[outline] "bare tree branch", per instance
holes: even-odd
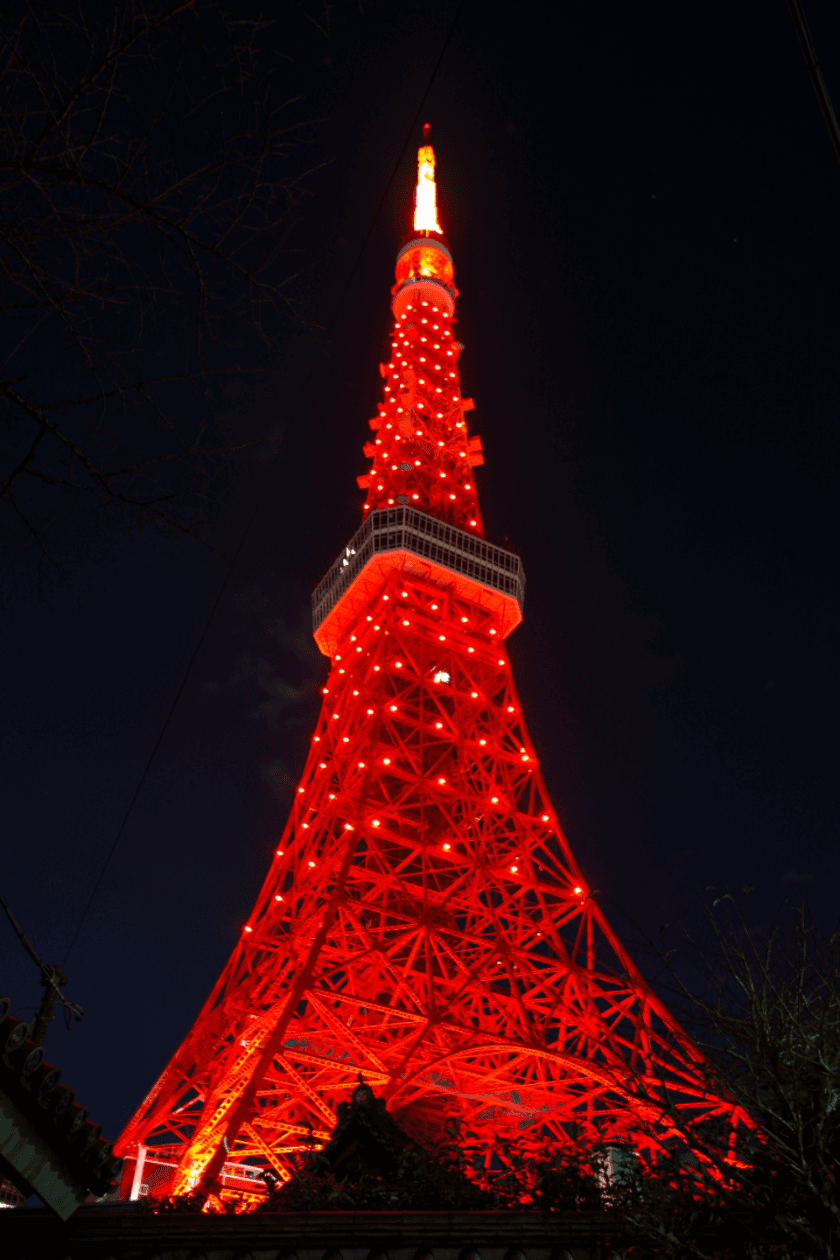
[[[733,1128],[714,1118],[700,1127],[689,1125],[675,1097],[666,1109],[675,1138],[662,1146],[659,1165],[639,1171],[625,1190],[622,1209],[636,1239],[668,1256],[709,1260],[720,1256],[837,1258],[840,1240],[840,931],[823,937],[809,921],[803,907],[783,911],[773,924],[751,928],[730,892],[709,889],[716,894],[708,913],[708,940],[688,935],[677,962],[660,950],[670,981],[670,997],[705,1057],[709,1094],[735,1101],[743,1121]],[[637,1093],[654,1098],[645,1081],[638,1080]]]
[[[283,100],[279,57],[265,47],[268,24],[214,0],[132,3],[127,0],[58,0],[58,4],[23,0],[0,16],[0,81],[5,95],[0,123],[0,316],[8,331],[0,355],[0,527],[19,540],[46,546],[44,522],[58,502],[80,496],[180,531],[197,529],[196,503],[231,444],[204,435],[217,428],[211,379],[240,369],[228,350],[250,327],[258,344],[275,336],[289,318],[298,319],[284,244],[308,173],[299,157],[306,127],[295,100]]]

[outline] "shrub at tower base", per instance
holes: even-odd
[[[387,1114],[381,1099],[356,1100],[365,1086],[356,1089],[349,1108],[344,1108],[330,1144],[296,1166],[290,1181],[278,1185],[265,1204],[267,1210],[298,1211],[349,1209],[359,1210],[456,1211],[515,1209],[532,1206],[541,1210],[604,1210],[604,1194],[597,1159],[573,1157],[568,1148],[549,1143],[535,1160],[508,1142],[498,1143],[488,1161],[488,1152],[454,1117],[447,1126],[446,1140],[428,1149],[409,1139]]]
[[[266,1202],[264,1210],[296,1211],[363,1210],[439,1211],[516,1210],[531,1206],[541,1211],[603,1211],[606,1205],[595,1167],[573,1159],[566,1148],[548,1148],[540,1161],[530,1161],[508,1146],[499,1152],[499,1167],[491,1172],[469,1175],[470,1148],[453,1141],[452,1146],[429,1152],[419,1148],[399,1156],[390,1175],[369,1171],[341,1181],[324,1165],[318,1155]]]

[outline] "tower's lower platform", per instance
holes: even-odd
[[[389,569],[401,568],[437,583],[442,588],[451,588],[456,596],[486,608],[495,619],[503,639],[523,620],[525,576],[520,558],[515,552],[486,541],[411,507],[401,506],[372,512],[316,586],[312,595],[313,627],[317,644],[325,656],[333,656],[346,628],[383,580]]]

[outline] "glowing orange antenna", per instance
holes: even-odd
[[[430,125],[426,123],[423,130],[423,138],[425,142],[418,150],[418,173],[415,199],[414,230],[443,234],[437,218],[435,170],[435,158],[433,146],[428,142],[430,135]]]

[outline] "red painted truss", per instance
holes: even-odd
[[[284,1178],[288,1154],[327,1141],[337,1108],[362,1074],[416,1136],[440,1134],[447,1116],[458,1116],[490,1146],[498,1135],[536,1141],[567,1139],[573,1128],[593,1142],[606,1135],[642,1146],[669,1131],[658,1104],[666,1095],[689,1116],[730,1109],[706,1094],[699,1055],[640,976],[609,927],[566,842],[550,804],[513,684],[502,637],[514,623],[499,596],[436,565],[400,551],[371,559],[330,614],[328,641],[333,653],[323,706],[289,820],[255,908],[219,981],[189,1034],[120,1138],[120,1154],[151,1147],[160,1166],[171,1165],[170,1192],[227,1185],[245,1162],[273,1168]],[[481,536],[472,469],[478,459],[466,433],[448,312],[412,274],[408,259],[395,333],[375,442],[367,511],[402,502]]]

